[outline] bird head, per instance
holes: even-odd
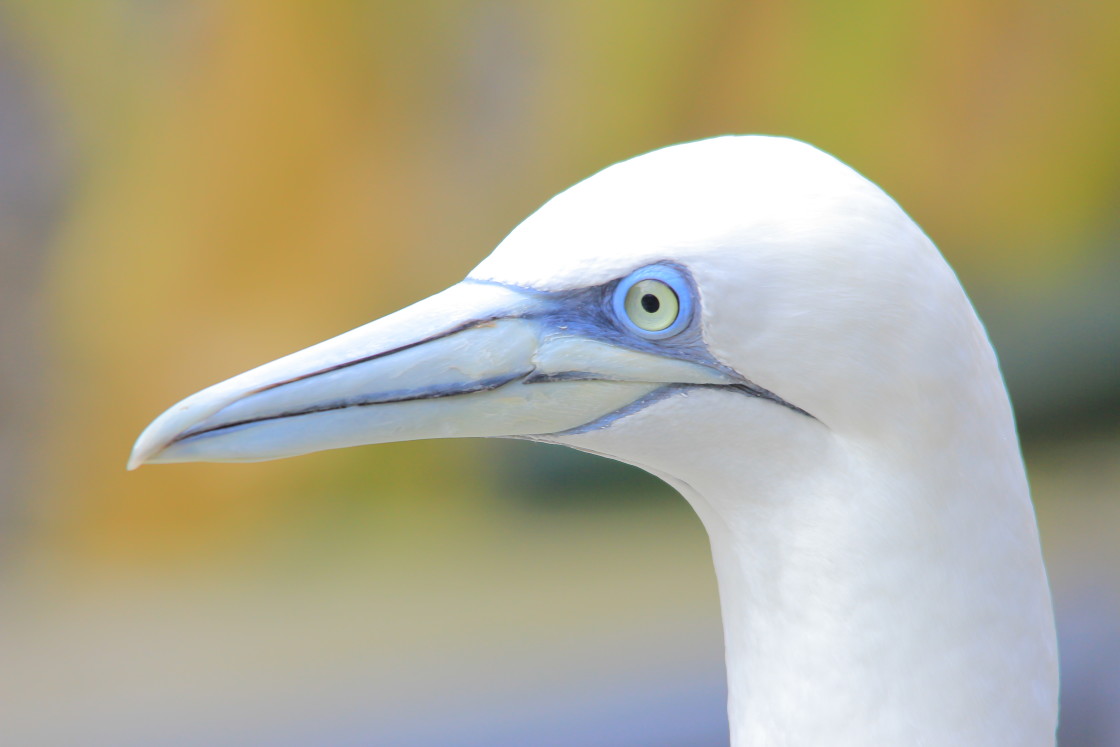
[[[751,431],[764,443],[823,428],[878,429],[900,366],[921,372],[923,363],[948,353],[928,340],[946,320],[930,320],[929,309],[945,307],[935,295],[960,295],[950,306],[971,310],[947,266],[923,233],[886,194],[834,158],[795,140],[757,136],[729,136],[669,147],[614,165],[556,196],[516,228],[463,282],[401,311],[203,390],[167,410],[144,431],[135,445],[129,468],[146,463],[265,460],[354,445],[443,437],[518,437],[565,443],[624,459],[671,478],[682,455],[656,436],[668,429]]]

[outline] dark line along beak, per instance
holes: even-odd
[[[546,297],[501,286],[467,281],[392,315],[220,383],[183,400],[156,419],[138,438],[128,468],[147,463],[202,461],[258,461],[347,446],[429,438],[543,435],[573,429],[613,413],[666,385],[742,385],[742,381],[709,365],[624,347],[587,333],[561,330],[548,321]]]

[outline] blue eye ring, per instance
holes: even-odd
[[[660,264],[655,264],[638,269],[619,281],[612,295],[612,308],[617,319],[624,329],[645,339],[665,339],[676,335],[688,327],[693,315],[693,288],[682,272],[671,266]],[[663,284],[675,295],[678,309],[675,319],[662,329],[650,330],[637,324],[627,309],[627,296],[633,288],[644,281],[654,281]]]

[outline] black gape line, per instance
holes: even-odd
[[[637,337],[625,329],[616,317],[610,301],[624,276],[599,285],[564,291],[545,291],[489,281],[464,280],[502,286],[537,299],[539,308],[520,313],[508,308],[459,324],[445,331],[402,345],[263,386],[242,396],[241,401],[257,394],[382,358],[504,319],[524,319],[538,322],[548,330],[546,334],[581,336],[629,349],[709,366],[736,380],[733,384],[667,384],[625,406],[568,431],[551,435],[573,434],[602,428],[672,394],[694,388],[729,390],[770,401],[813,419],[813,415],[749,380],[713,357],[703,341],[697,312],[680,333],[670,338],[653,340]],[[544,374],[528,368],[499,376],[454,386],[407,389],[346,398],[294,410],[224,423],[203,429],[184,431],[169,443],[176,443],[226,432],[258,423],[316,414],[349,408],[453,397],[491,391],[515,382],[531,385],[568,381],[605,380],[591,371],[567,371]],[[655,263],[670,266],[686,279],[694,296],[698,298],[695,282],[685,268],[673,262]],[[660,300],[653,294],[646,293],[641,299],[642,306],[650,314],[660,309]]]
[[[638,337],[628,332],[616,317],[611,300],[617,288],[630,274],[601,284],[578,289],[561,291],[545,291],[489,281],[468,281],[499,285],[553,301],[542,311],[532,312],[523,316],[544,321],[567,334],[575,333],[625,348],[704,365],[720,371],[737,381],[732,384],[668,384],[621,408],[573,429],[550,435],[568,435],[603,428],[675,393],[697,388],[730,390],[744,395],[767,400],[799,414],[821,422],[814,415],[765,388],[758,385],[712,356],[704,341],[699,320],[700,295],[694,279],[686,267],[673,261],[663,260],[646,266],[660,265],[673,268],[686,282],[695,301],[695,309],[685,328],[673,337],[653,340]],[[596,380],[595,374],[573,371],[560,373],[531,375],[523,382],[529,384],[576,380]],[[654,294],[645,294],[641,300],[646,312],[653,313],[661,304]],[[649,298],[658,305],[651,309],[645,305]]]
[[[207,436],[258,423],[302,416],[350,408],[446,398],[495,390],[511,382],[527,378],[533,368],[501,376],[493,377],[452,387],[403,390],[375,395],[357,396],[285,412],[234,421],[203,429],[189,430],[172,439],[171,444],[200,437]],[[256,393],[273,387],[258,389]]]

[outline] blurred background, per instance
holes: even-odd
[[[205,385],[375,318],[460,280],[519,221],[554,193],[612,163],[666,144],[724,133],[767,132],[804,138],[849,163],[890,192],[928,232],[956,268],[994,338],[1016,406],[1058,612],[1063,660],[1062,747],[1120,744],[1120,35],[1120,4],[1099,2],[808,0],[789,2],[301,2],[297,0],[0,0],[0,742],[13,745],[493,745],[714,746],[726,743],[721,632],[706,536],[683,500],[652,478],[617,464],[547,446],[499,442],[430,442],[363,448],[256,465],[179,465],[123,471],[133,438],[161,410]]]

